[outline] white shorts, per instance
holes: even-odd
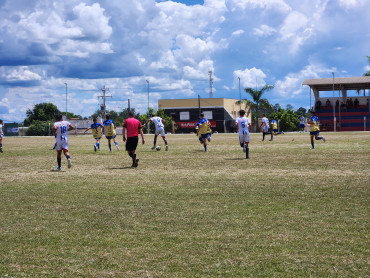
[[[160,127],[162,128],[157,128],[155,132],[156,135],[162,135],[160,136],[165,137],[165,134],[164,127]]]
[[[262,132],[265,133],[267,133],[269,128],[269,126],[263,126]]]
[[[2,133],[1,135],[0,133],[0,139],[4,138],[3,137]]]
[[[68,151],[68,149],[69,145],[68,140],[57,140],[56,143],[56,150],[59,151],[64,150]]]
[[[241,144],[245,142],[249,143],[250,138],[249,133],[244,133],[246,134],[239,134],[239,141]]]

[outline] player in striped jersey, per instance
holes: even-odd
[[[319,124],[319,120],[317,116],[316,115],[315,111],[311,111],[311,118],[309,121],[310,125],[310,129],[311,143],[312,149],[314,149],[314,138],[317,140],[323,140],[324,142],[326,141],[324,137],[319,137],[319,131],[320,133]]]
[[[98,150],[100,150],[100,140],[102,136],[102,132],[103,126],[99,123],[97,122],[97,118],[94,118],[93,120],[93,124],[91,124],[89,128],[88,128],[83,132],[85,133],[89,130],[91,129],[92,131],[92,135],[96,142],[94,146],[95,153]]]
[[[239,138],[240,146],[243,147],[243,150],[246,154],[246,159],[249,159],[249,144],[250,138],[249,133],[249,129],[251,125],[251,124],[248,118],[246,117],[245,116],[245,112],[244,110],[240,110],[239,112],[240,118],[239,116],[236,120],[236,127],[239,133]]]
[[[72,167],[70,155],[68,150],[69,146],[68,137],[68,131],[73,130],[74,128],[71,123],[67,121],[63,121],[62,115],[58,115],[56,118],[57,122],[54,123],[54,127],[53,134],[54,135],[56,139],[57,161],[58,164],[57,169],[59,172],[61,169],[61,155],[62,151],[63,151],[68,163],[68,168]]]

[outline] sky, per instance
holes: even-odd
[[[157,110],[158,99],[207,98],[210,90],[209,71],[213,72],[213,98],[249,98],[242,88],[260,88],[265,85],[275,85],[274,89],[264,95],[272,105],[278,103],[282,108],[289,104],[296,109],[310,107],[310,89],[302,85],[303,79],[316,78],[332,78],[332,71],[336,77],[360,76],[370,69],[367,57],[370,53],[370,0],[184,0],[180,1],[146,0],[63,0],[0,0],[0,118],[7,122],[22,122],[26,116],[26,111],[38,103],[51,102],[62,111],[66,110],[84,116],[89,116],[96,111],[101,103],[102,87],[110,97],[106,99],[107,110],[120,111],[128,107],[128,99],[137,112],[143,113],[147,112],[149,91],[149,106]]]

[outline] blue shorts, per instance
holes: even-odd
[[[200,138],[199,136],[199,141],[202,142],[203,142],[204,139],[206,139],[210,140],[211,136],[211,133],[207,133],[205,134],[201,134]]]
[[[278,133],[278,129],[273,129],[274,134],[275,133]]]
[[[318,136],[320,131],[312,131],[311,130],[310,135],[314,136]]]
[[[305,128],[305,124],[301,124],[300,123],[299,128],[303,129],[301,128]]]
[[[102,138],[100,137],[94,137],[95,140],[100,140]]]
[[[112,135],[114,136],[106,136],[106,139],[112,139],[116,138],[116,135]]]

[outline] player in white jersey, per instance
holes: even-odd
[[[246,158],[249,159],[249,144],[250,138],[249,133],[249,129],[251,125],[251,124],[248,118],[246,117],[245,116],[245,112],[244,110],[240,110],[239,112],[240,118],[239,116],[236,120],[236,127],[239,133],[239,138],[240,146],[243,147],[243,150],[246,154]]]
[[[262,141],[264,141],[266,133],[267,134],[271,134],[271,132],[268,132],[269,128],[269,121],[265,114],[261,114],[263,115],[262,122],[260,127],[262,127],[263,137]]]
[[[57,120],[58,121],[54,123],[54,130],[53,135],[54,135],[56,139],[57,161],[58,164],[57,169],[59,172],[61,169],[61,155],[63,149],[64,154],[67,158],[68,168],[71,168],[71,159],[68,150],[69,146],[68,139],[68,131],[73,130],[74,128],[71,123],[62,120],[62,115],[58,115],[56,118]]]
[[[165,135],[164,124],[166,123],[165,120],[158,116],[155,116],[146,121],[145,125],[151,121],[152,122],[155,124],[155,128],[154,141],[152,149],[155,149],[158,135],[160,134],[164,142],[166,147],[166,151],[168,151],[168,143],[166,140]]]
[[[3,152],[2,147],[2,140],[4,135],[3,132],[3,120],[0,119],[0,150],[1,154]]]

